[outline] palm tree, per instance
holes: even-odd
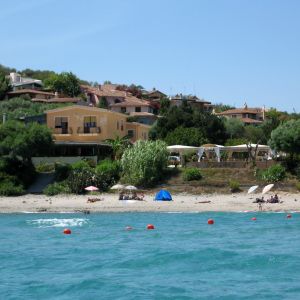
[[[112,148],[113,154],[113,158],[114,160],[118,160],[121,158],[124,151],[124,150],[130,146],[131,146],[131,143],[127,135],[121,138],[118,136],[117,135],[115,139],[110,139],[106,140],[110,145]]]

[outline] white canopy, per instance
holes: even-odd
[[[230,146],[225,146],[226,150],[247,150],[249,146],[250,147],[251,147],[255,149],[256,147],[260,150],[270,150],[270,147],[268,145],[252,144],[240,144],[242,145]]]
[[[171,152],[178,152],[180,153],[192,151],[196,151],[200,148],[198,147],[191,146],[179,145],[171,145],[173,146],[168,146],[167,149]]]

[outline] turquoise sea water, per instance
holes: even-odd
[[[14,214],[0,215],[0,299],[253,299],[300,299],[300,215],[295,213],[291,219],[287,219],[285,213],[180,213],[121,213],[109,214],[85,214]],[[72,235],[61,234],[65,226],[72,229]],[[148,223],[154,224],[157,228],[152,231],[144,229]],[[207,225],[207,218],[215,219],[215,225]],[[135,230],[129,231],[123,230],[128,225],[133,226]],[[250,221],[253,216],[257,216],[257,221]]]

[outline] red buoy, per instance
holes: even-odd
[[[214,220],[212,219],[208,219],[207,223],[210,225],[213,225],[214,224]]]
[[[258,219],[256,217],[252,217],[252,219],[250,220],[256,221]]]
[[[65,228],[67,229],[64,229],[63,233],[66,234],[71,234],[71,230],[69,228]]]
[[[288,213],[287,218],[292,218],[292,216],[293,215],[289,214]]]
[[[126,226],[126,228],[124,229],[129,230],[130,230],[134,229],[130,226]]]
[[[148,230],[154,230],[155,228],[153,224],[148,224],[147,227]]]

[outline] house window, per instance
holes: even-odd
[[[133,138],[134,136],[134,130],[128,130],[128,136],[129,138]]]
[[[135,112],[141,112],[141,107],[135,107]]]
[[[124,129],[123,121],[121,121],[121,131],[125,130]]]
[[[119,121],[117,121],[117,130],[119,130]]]
[[[88,116],[84,117],[84,133],[90,133],[90,128],[95,128],[96,126],[96,116]]]
[[[121,107],[121,113],[126,113],[126,107]]]
[[[55,117],[55,128],[57,128],[61,129],[61,133],[63,134],[67,134],[68,132],[68,118],[66,117]]]

